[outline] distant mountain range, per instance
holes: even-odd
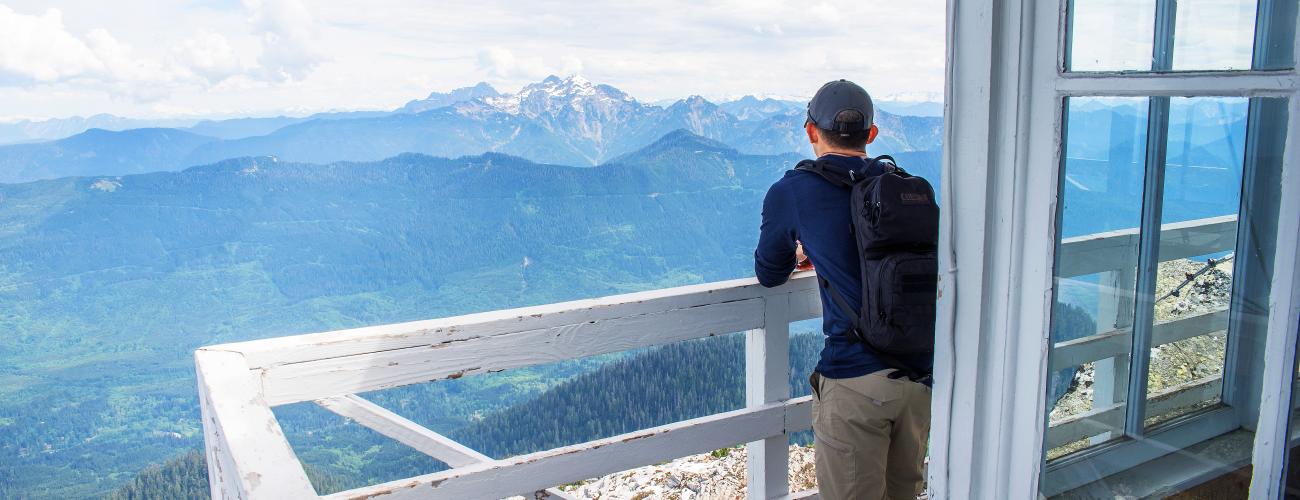
[[[243,156],[274,156],[284,161],[324,163],[335,161],[374,161],[409,152],[448,157],[500,152],[546,163],[596,165],[645,146],[672,130],[685,129],[753,154],[807,153],[808,145],[801,128],[805,116],[802,103],[748,97],[719,105],[694,95],[666,107],[646,105],[612,86],[595,84],[580,77],[559,78],[552,76],[512,94],[502,94],[484,83],[411,102],[392,112],[329,113],[305,118],[253,118],[198,123],[186,128],[151,128],[115,132],[93,129],[69,138],[46,142],[0,146],[0,184],[77,175],[122,175],[153,171],[171,171]],[[881,111],[876,118],[882,132],[873,151],[889,152],[937,149],[940,142],[941,118],[900,116]]]
[[[185,127],[195,124],[195,120],[170,120],[166,119],[154,120],[141,120],[125,118],[107,114],[98,114],[88,117],[80,116],[36,121],[26,120],[0,124],[0,145],[22,143],[39,142],[69,137],[91,129],[122,130],[137,128]]]
[[[278,116],[219,119],[166,118],[162,119],[133,119],[107,114],[38,120],[21,120],[13,122],[0,122],[0,145],[51,141],[66,138],[95,128],[112,131],[146,128],[181,128],[194,133],[222,139],[236,139],[268,134],[284,126],[316,119],[354,118],[380,116],[391,113],[416,113],[448,106],[477,98],[503,95],[484,81],[472,86],[456,89],[445,93],[433,92],[427,98],[414,100],[393,111],[352,111],[316,113],[309,116]],[[788,109],[801,112],[807,99],[784,99],[762,98],[748,95],[740,98],[717,101],[725,110],[743,120],[770,116],[775,110]],[[883,111],[897,115],[929,117],[941,117],[943,111],[942,96],[929,94],[888,96],[876,100],[876,105]],[[760,111],[756,114],[745,109],[756,104],[773,111]],[[652,106],[669,107],[676,100],[650,102]]]
[[[287,125],[315,119],[351,118],[389,114],[385,111],[349,111],[318,113],[303,117],[278,116],[219,119],[198,119],[182,118],[160,119],[142,119],[126,118],[108,114],[99,114],[88,117],[74,117],[43,120],[21,120],[14,122],[0,122],[0,145],[32,143],[62,139],[93,129],[116,131],[146,128],[174,128],[222,139],[232,139],[266,134]]]

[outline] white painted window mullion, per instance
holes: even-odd
[[[1295,70],[1255,70],[1247,71],[1179,72],[1173,73],[1070,73],[1062,75],[1057,81],[1057,92],[1065,96],[1105,96],[1132,97],[1166,96],[1267,97],[1287,97],[1300,80]]]
[[[1285,479],[1294,393],[1292,388],[1295,375],[1297,334],[1300,330],[1300,216],[1300,173],[1300,93],[1293,93],[1289,105],[1288,129],[1282,176],[1282,184],[1273,279],[1260,406],[1260,413],[1253,455],[1253,476],[1250,490],[1252,499],[1274,499],[1283,497],[1283,483]]]

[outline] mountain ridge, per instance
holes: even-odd
[[[27,152],[30,148],[51,147],[51,143],[0,146],[0,182],[15,182],[68,175],[118,175],[149,171],[168,171],[243,156],[276,156],[283,160],[316,163],[335,161],[375,161],[406,152],[452,157],[496,151],[545,163],[593,166],[636,150],[681,127],[744,151],[762,154],[806,151],[806,138],[801,137],[802,113],[787,105],[787,114],[774,114],[743,109],[750,101],[724,106],[693,95],[664,108],[643,104],[617,88],[576,77],[561,78],[552,76],[512,94],[500,94],[484,83],[415,101],[393,112],[325,114],[305,119],[253,118],[238,121],[203,123],[191,128],[212,133],[213,140],[180,142],[169,146],[142,144],[130,151],[130,143],[83,133],[68,140],[87,142],[90,137],[100,137],[104,143],[85,146],[69,155],[50,154],[33,159]],[[879,151],[931,150],[937,144],[941,121],[933,118],[899,117],[882,112]],[[75,156],[102,155],[101,149],[115,151],[114,161],[98,163],[98,171],[76,163]],[[231,139],[238,131],[269,133]],[[773,106],[773,101],[752,100],[759,106]],[[730,109],[753,119],[740,119]],[[161,148],[170,151],[165,155],[156,154]],[[446,106],[424,109],[454,101]]]

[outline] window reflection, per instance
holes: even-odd
[[[1152,0],[1074,0],[1073,5],[1071,32],[1070,71],[1091,71],[1150,70],[1156,1]]]
[[[1051,331],[1044,472],[1039,486],[1048,498],[1245,498],[1252,477],[1251,456],[1259,407],[1281,173],[1287,118],[1287,99],[1202,97],[1194,98],[1068,98],[1059,199],[1056,298]]]
[[[1256,2],[1247,0],[1178,0],[1173,57],[1173,70],[1242,70],[1251,68]]]
[[[1155,293],[1153,338],[1148,372],[1146,426],[1152,426],[1220,403],[1228,334],[1228,311],[1232,291],[1247,106],[1245,98],[1176,98],[1171,100],[1163,192],[1162,229]]]
[[[1071,98],[1068,102],[1064,166],[1060,190],[1060,243],[1057,270],[1057,298],[1052,321],[1053,354],[1048,391],[1048,456],[1051,460],[1122,435],[1130,362],[1129,350],[1125,345],[1132,332],[1134,297],[1145,163],[1147,98]]]
[[[1150,71],[1154,69],[1181,71],[1208,70],[1246,70],[1251,68],[1254,53],[1256,16],[1259,6],[1255,0],[1184,0],[1172,1],[1142,0],[1075,0],[1071,2],[1069,52],[1066,68],[1070,71]],[[1155,29],[1162,14],[1172,18],[1172,39],[1162,34],[1171,32]],[[1291,67],[1291,62],[1277,61],[1264,65],[1268,67]],[[1162,63],[1154,60],[1157,53],[1163,54]],[[1171,53],[1172,60],[1164,59]]]

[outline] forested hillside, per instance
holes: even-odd
[[[68,138],[47,142],[0,146],[0,183],[10,183],[70,176],[100,175],[106,173],[122,175],[179,169],[194,150],[217,139],[176,129],[150,128],[119,131],[92,129]]]
[[[206,500],[211,498],[208,484],[207,467],[203,453],[198,450],[191,450],[162,464],[149,466],[134,477],[128,483],[106,495],[104,500]],[[315,468],[309,466],[305,468],[309,480],[318,491],[339,491],[346,489],[333,476],[321,473]]]

